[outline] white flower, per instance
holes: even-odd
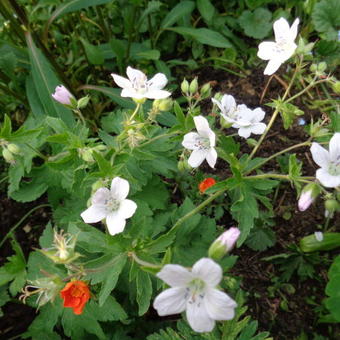
[[[238,112],[238,108],[236,104],[236,102],[233,96],[225,94],[222,98],[220,102],[214,98],[212,98],[212,102],[217,105],[221,112],[220,113],[223,118],[229,123],[235,123],[237,119]]]
[[[282,17],[280,19],[274,22],[273,26],[275,37],[275,42],[262,42],[259,46],[258,57],[264,60],[269,60],[267,66],[264,71],[264,75],[271,75],[276,72],[280,65],[290,58],[294,53],[297,46],[294,41],[297,35],[297,29],[299,22],[298,17],[294,22],[290,28],[287,20]]]
[[[182,144],[186,149],[193,150],[188,160],[189,165],[194,168],[197,167],[206,159],[210,167],[214,168],[217,158],[217,153],[215,149],[215,141],[216,137],[214,132],[210,128],[207,119],[202,116],[194,117],[194,121],[196,128],[197,132],[191,132],[186,134],[183,139]]]
[[[238,132],[239,136],[246,138],[250,137],[251,133],[262,135],[266,128],[266,124],[260,122],[264,119],[265,113],[261,108],[257,108],[253,110],[249,109],[246,105],[240,104],[242,105],[238,105],[238,112],[237,121],[231,126],[234,128],[238,128]]]
[[[316,177],[324,187],[334,188],[340,186],[340,133],[335,133],[331,139],[329,145],[329,152],[317,143],[312,143],[311,150],[312,155],[313,159],[320,167],[316,172]]]
[[[116,74],[111,74],[111,75],[118,86],[122,88],[121,97],[130,97],[136,99],[141,99],[145,98],[152,99],[161,99],[169,97],[171,93],[162,89],[167,85],[167,79],[165,75],[161,73],[158,73],[153,77],[149,81],[144,73],[136,69],[134,69],[128,66],[126,71],[128,79],[120,76]]]
[[[220,266],[212,260],[208,258],[203,258],[194,264],[191,271],[179,265],[169,264],[164,266],[157,276],[170,286],[171,288],[165,290],[156,297],[153,305],[160,316],[175,314],[180,313],[186,310],[186,316],[189,323],[193,330],[197,332],[210,332],[214,328],[215,320],[231,320],[235,314],[234,310],[237,306],[236,302],[225,293],[215,288],[222,279],[222,270]]]
[[[135,212],[137,206],[135,202],[125,198],[128,196],[129,188],[129,182],[119,177],[115,177],[112,181],[110,190],[104,187],[97,190],[91,198],[92,204],[88,209],[82,212],[81,216],[86,223],[95,223],[105,219],[110,234],[114,235],[123,231],[126,223],[126,219],[131,217]]]

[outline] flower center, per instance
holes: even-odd
[[[135,77],[132,82],[132,87],[140,94],[144,94],[148,91],[148,87],[147,78],[145,77]]]
[[[207,150],[210,149],[210,142],[208,138],[201,137],[197,137],[194,145],[195,149],[203,150]]]
[[[335,161],[329,163],[328,172],[330,175],[335,176],[340,176],[340,160],[339,158],[339,160]],[[340,158],[340,155],[339,157]]]
[[[106,202],[106,206],[108,211],[112,212],[118,210],[118,209],[120,205],[120,201],[119,201],[115,199],[112,198],[107,201]]]
[[[186,298],[189,304],[197,304],[197,307],[200,307],[201,304],[205,295],[205,282],[202,280],[197,278],[192,281],[191,281],[186,289],[185,297]]]

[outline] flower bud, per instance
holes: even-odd
[[[209,258],[210,257],[214,259],[217,260],[221,259],[224,255],[232,250],[240,235],[240,231],[237,227],[232,227],[219,236],[211,245],[208,251]]]
[[[88,103],[90,98],[89,96],[85,96],[85,97],[79,99],[77,103],[77,108],[80,109],[81,109],[87,106]]]
[[[94,161],[93,154],[92,156],[93,150],[91,148],[85,147],[83,148],[79,148],[78,150],[79,154],[84,161],[86,162],[93,163]]]
[[[10,152],[14,154],[19,154],[20,152],[21,151],[19,146],[15,144],[11,143],[12,144],[8,144],[7,147]]]
[[[189,89],[189,84],[187,80],[185,78],[181,84],[181,91],[186,94],[188,93]]]
[[[335,81],[337,82],[333,83],[332,87],[334,92],[337,94],[340,94],[340,81]]]
[[[71,100],[71,98],[74,98],[72,94],[62,85],[60,85],[55,88],[55,93],[51,95],[55,100],[64,105],[72,105]]]
[[[189,91],[191,95],[195,94],[197,92],[198,88],[198,81],[196,76],[191,82],[189,86]]]
[[[179,171],[183,172],[187,170],[191,170],[191,168],[187,161],[188,160],[180,160],[177,165]]]
[[[172,107],[173,104],[172,99],[168,98],[164,99],[161,99],[159,105],[159,110],[162,111],[169,111]]]
[[[306,185],[301,194],[298,203],[298,207],[300,211],[304,211],[308,209],[320,192],[320,187],[315,183],[311,183],[307,185]]]
[[[4,156],[5,161],[11,164],[14,164],[15,163],[15,159],[12,153],[6,148],[4,148],[2,152],[3,158]]]
[[[216,182],[214,178],[209,177],[205,179],[198,185],[200,193],[204,193],[207,189],[213,186]]]
[[[326,62],[320,62],[318,65],[318,71],[323,72],[326,70],[327,66]]]
[[[233,124],[234,123],[231,123],[226,120],[221,116],[220,119],[220,124],[223,128],[227,128],[226,129],[231,127]]]
[[[340,204],[337,200],[333,199],[329,199],[325,201],[325,217],[327,218],[331,218],[335,215],[333,214],[337,211],[340,211]]]
[[[209,82],[205,84],[201,87],[200,92],[202,97],[205,98],[210,97],[211,93],[211,87]]]

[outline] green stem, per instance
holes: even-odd
[[[75,112],[78,116],[83,124],[86,125],[86,122],[84,117],[79,109],[74,109],[73,112]]]
[[[274,178],[281,179],[290,181],[291,179],[289,175],[278,174],[270,173],[264,173],[266,174],[262,174],[244,177],[244,179],[257,179]],[[315,180],[315,177],[307,176],[303,176],[305,177],[299,177],[299,179],[298,180],[302,182],[308,182],[312,180]]]
[[[142,266],[152,268],[158,269],[162,268],[162,265],[159,265],[153,264],[149,262],[143,260],[138,257],[135,253],[131,251],[132,252],[128,252],[128,256],[132,258],[135,262]]]
[[[275,158],[280,155],[295,149],[300,147],[307,146],[311,144],[311,139],[309,139],[305,142],[301,143],[291,146],[276,153],[267,158],[260,163],[253,167],[244,174],[247,174],[256,169],[267,163],[269,161]]]
[[[37,153],[37,155],[45,161],[48,161],[48,157],[44,155],[38,150],[34,147],[27,143],[24,144],[35,152]]]
[[[174,132],[166,134],[156,136],[156,137],[150,139],[146,142],[141,144],[139,147],[143,147],[159,139],[172,136],[177,134],[179,133],[178,131],[174,131]]]
[[[141,105],[142,104],[138,103],[135,109],[135,110],[128,120],[128,124],[130,124],[132,121],[134,117],[135,117],[139,110],[141,106]]]
[[[279,113],[279,107],[277,107],[274,112],[264,132],[261,136],[259,140],[253,149],[248,159],[248,161],[253,158],[253,157],[259,148],[276,119],[276,118]],[[294,73],[288,86],[283,96],[282,101],[283,102],[284,102],[294,82],[300,68],[301,62],[302,64],[302,59],[299,59],[300,63],[296,65],[296,67]]]
[[[10,176],[6,176],[0,180],[0,184],[1,184],[10,178],[8,177]]]
[[[216,192],[210,196],[204,201],[194,209],[182,217],[177,220],[177,221],[167,233],[167,235],[168,235],[175,232],[178,227],[185,221],[189,218],[196,214],[209,204],[211,202],[221,195],[222,194],[227,190],[227,187]]]
[[[18,223],[15,224],[8,232],[5,236],[0,243],[0,249],[4,243],[14,232],[23,222],[26,218],[30,216],[32,213],[41,208],[46,207],[50,207],[50,204],[42,204],[38,206],[37,206],[32,209],[21,218]]]
[[[129,29],[128,36],[128,43],[126,51],[126,63],[130,62],[129,61],[130,55],[130,51],[133,38],[133,30],[134,24],[136,21],[137,12],[138,8],[137,6],[134,6],[133,10],[132,19],[132,26],[131,24]]]

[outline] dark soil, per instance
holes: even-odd
[[[316,273],[315,278],[303,281],[295,272],[289,282],[295,289],[294,295],[279,287],[271,294],[267,294],[274,286],[273,278],[281,276],[280,267],[272,262],[262,260],[266,257],[281,253],[291,252],[290,245],[298,244],[301,238],[316,231],[318,225],[325,224],[324,211],[321,199],[304,213],[297,211],[297,202],[295,190],[288,184],[281,184],[274,206],[277,214],[273,228],[277,238],[275,246],[263,252],[254,251],[245,246],[240,249],[235,249],[233,253],[240,257],[231,274],[242,278],[242,288],[249,294],[247,303],[249,307],[248,314],[255,320],[259,320],[259,329],[270,331],[275,340],[291,340],[298,337],[303,332],[307,333],[310,340],[313,333],[323,334],[327,339],[340,339],[340,329],[336,326],[317,324],[318,317],[316,309],[325,297],[324,289],[327,281],[327,272],[333,253],[321,254],[325,258],[315,267]],[[253,108],[260,106],[260,100],[268,79],[259,71],[252,72],[246,80],[218,70],[206,69],[196,74],[201,84],[210,81],[213,86],[213,93],[220,92],[234,95],[238,103],[244,103]],[[265,157],[294,144],[304,141],[307,137],[303,127],[296,124],[289,130],[284,130],[279,117],[259,150],[257,156]],[[8,339],[24,332],[35,317],[35,309],[12,302],[3,307],[6,318],[0,319],[0,339]],[[43,229],[50,217],[48,207],[33,212],[16,230],[14,234],[26,255],[36,246]],[[7,198],[6,190],[3,186],[0,197],[1,238],[33,207],[46,202],[46,198],[27,204],[18,203]],[[271,109],[263,104],[283,93],[284,89],[280,82],[273,78],[269,85],[261,106],[267,112],[266,121],[270,118]],[[296,149],[297,158],[303,161],[303,171],[305,175],[314,176],[316,167],[311,158],[308,148]],[[215,173],[222,179],[230,175],[229,165],[219,159]],[[8,256],[12,255],[12,249],[8,239],[1,250],[0,261],[2,265]],[[320,116],[319,112],[310,111],[300,102],[300,109],[305,109],[304,119],[308,123],[313,116]],[[340,231],[340,218],[339,213],[331,222],[334,231]],[[279,168],[277,162],[273,161],[266,165],[265,171],[274,171]],[[208,100],[203,105],[204,114],[211,114],[212,101]],[[222,222],[227,228],[232,222],[227,213]],[[250,149],[244,141],[239,139],[242,144],[241,152],[249,152]],[[284,213],[288,211],[292,214],[288,220]],[[209,167],[203,167],[202,171],[211,172]],[[307,303],[312,296],[315,304]],[[288,305],[283,305],[285,298]]]

